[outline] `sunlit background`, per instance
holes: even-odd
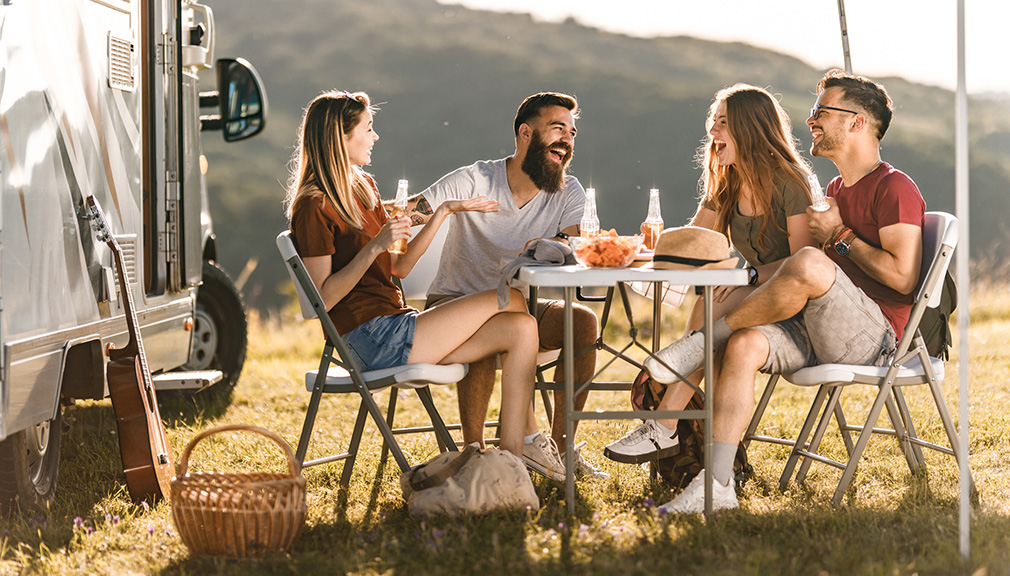
[[[558,22],[570,17],[582,24],[613,32],[642,37],[684,35],[723,41],[739,41],[779,51],[801,59],[814,66],[824,68],[844,65],[837,0],[775,0],[771,3],[751,0],[694,1],[648,0],[552,0],[438,0],[444,4],[458,4],[477,9],[531,13],[536,20]],[[853,70],[868,76],[900,76],[910,80],[952,89],[956,86],[956,1],[950,0],[844,0]],[[966,0],[966,82],[969,93],[1010,92],[1010,71],[1005,48],[998,46],[1010,23],[1010,0]]]

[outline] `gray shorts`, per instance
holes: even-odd
[[[896,336],[892,327],[876,303],[867,296],[835,265],[835,283],[823,296],[810,300],[801,312],[788,320],[753,328],[766,336],[770,345],[769,357],[761,371],[767,373],[790,373],[808,366],[830,363],[836,363],[879,366],[885,364],[896,348]]]

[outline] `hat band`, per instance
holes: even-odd
[[[663,255],[655,254],[653,257],[653,261],[665,262],[695,266],[700,266],[719,262],[722,260],[714,260],[690,258],[668,255]]]

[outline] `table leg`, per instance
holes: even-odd
[[[574,469],[574,429],[572,417],[574,406],[574,344],[573,311],[572,306],[575,288],[571,287],[564,287],[564,300],[563,323],[564,327],[563,342],[563,355],[565,366],[565,460],[566,480],[565,493],[569,514],[573,515],[575,510]]]
[[[705,515],[708,520],[712,517],[712,494],[713,484],[712,465],[713,409],[715,390],[714,375],[713,340],[712,332],[713,326],[713,286],[705,286],[703,290],[704,306],[704,317],[705,377],[706,387],[704,407],[705,416],[704,431],[704,454],[703,458],[705,471],[705,492],[704,505]]]
[[[653,354],[661,348],[661,318],[662,306],[663,282],[657,281],[653,283],[653,337],[652,348]]]

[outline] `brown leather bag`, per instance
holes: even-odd
[[[672,455],[655,461],[653,465],[662,479],[673,487],[684,488],[703,468],[704,445],[703,422],[699,420],[682,418],[678,422],[679,451]],[[646,371],[642,370],[634,381],[631,392],[631,403],[635,410],[655,410],[667,386],[652,380]],[[737,485],[741,485],[754,471],[747,459],[746,448],[741,444],[738,448],[733,468]],[[697,390],[686,406],[685,410],[703,410],[703,396]]]

